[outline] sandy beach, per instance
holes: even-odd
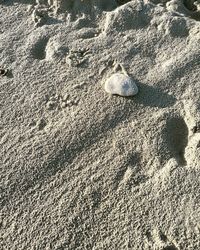
[[[0,246],[0,250],[172,250],[200,250],[200,0],[130,0],[0,0]],[[122,81],[129,81],[124,90],[117,80],[120,76]]]

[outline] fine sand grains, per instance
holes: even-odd
[[[28,249],[45,250],[49,249],[62,250],[126,250],[188,250],[199,249],[200,243],[199,237],[200,205],[199,193],[200,187],[200,101],[199,78],[200,62],[200,40],[199,1],[184,1],[135,0],[127,1],[103,0],[51,0],[15,1],[0,1],[0,165],[0,249],[5,250]],[[104,90],[105,85],[114,96],[107,94]]]

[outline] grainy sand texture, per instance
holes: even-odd
[[[128,0],[0,0],[0,250],[173,250],[200,250],[200,0]],[[114,73],[124,71],[128,74],[137,86],[139,91],[136,95],[127,97],[108,94],[105,90],[105,82]]]

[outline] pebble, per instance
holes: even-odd
[[[111,75],[111,77],[106,80],[104,87],[106,92],[110,94],[114,95],[114,94],[122,96],[132,96],[137,94],[138,92],[138,88],[134,81],[128,75],[121,73],[115,73]]]

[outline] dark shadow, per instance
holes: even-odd
[[[32,4],[30,5],[35,4],[35,0],[2,0],[4,1],[0,2],[0,6],[2,4],[3,5],[10,6],[14,4],[14,2],[16,2],[24,4],[30,4],[28,5]]]
[[[87,13],[91,12],[92,7],[93,7],[91,3],[87,3],[87,1],[83,2],[85,1],[79,3],[79,6],[75,6],[78,5],[73,1],[75,0],[63,0],[61,1],[60,2],[60,7],[58,10],[58,12],[68,11],[72,12],[73,11],[77,12],[76,11],[80,12]],[[106,11],[110,11],[116,8],[118,3],[118,6],[130,1],[131,0],[101,0],[99,1],[94,2],[94,6],[102,10]],[[15,1],[16,2],[24,4],[36,4],[36,1],[34,0],[2,0],[4,1],[0,4],[8,5],[12,5]],[[48,0],[47,0],[43,2],[45,3],[44,4],[48,5]]]
[[[183,6],[182,10],[180,10],[180,15],[178,13],[172,13],[173,16],[176,15],[180,16],[182,14],[183,14],[189,18],[191,18],[197,21],[200,21],[200,12],[197,7],[194,3],[195,3],[195,0],[184,0],[180,2],[184,3],[183,4]],[[167,2],[170,2],[170,0],[149,0],[154,4],[159,4],[166,5]]]
[[[187,163],[184,156],[186,145],[187,147],[188,141],[188,128],[183,118],[181,117],[171,117],[173,118],[168,118],[168,120],[166,122],[166,126],[163,132],[163,137],[165,142],[166,141],[169,152],[171,158],[173,157],[177,159],[177,162],[181,165],[186,165]]]
[[[195,0],[183,0],[183,4],[187,10],[189,10],[188,16],[196,20],[196,21],[200,21],[200,12],[197,7],[194,3],[195,3]]]
[[[6,77],[11,78],[13,78],[14,77],[11,69],[8,69],[8,73],[7,71]]]
[[[166,235],[161,231],[159,231],[159,236],[161,240],[161,241],[166,242],[168,241],[168,239]]]
[[[72,0],[70,1],[72,2],[71,4],[67,6],[63,6],[64,8],[62,9],[66,9],[71,10],[71,11],[76,13],[79,12],[87,14],[94,14],[91,12],[95,12],[96,8],[102,11],[111,11],[118,7],[117,6],[116,0],[106,0],[94,1],[94,3],[90,3],[84,2],[84,1],[77,6],[77,4]]]
[[[2,77],[13,78],[12,70],[10,69],[8,69],[0,68],[0,77]]]
[[[53,25],[62,23],[64,22],[55,18],[51,17],[48,16],[48,17],[46,21],[43,25]]]
[[[32,49],[31,50],[31,55],[32,55],[34,59],[42,60],[45,59],[46,55],[45,49],[49,39],[48,37],[44,37],[40,39],[34,44]]]
[[[96,191],[95,191],[91,193],[92,205],[92,207],[93,209],[98,208],[101,203],[102,197],[100,190]]]
[[[161,249],[164,250],[177,250],[177,247],[171,242],[169,242],[169,240],[165,234],[161,231],[159,231],[159,234],[160,240],[164,242],[165,244],[165,246]]]
[[[131,1],[132,0],[115,0],[118,5],[122,5],[127,3]]]
[[[197,10],[197,6],[194,4],[195,0],[183,0],[183,3],[186,8],[191,11],[196,11]]]
[[[135,103],[141,104],[145,106],[152,107],[164,108],[172,106],[176,102],[176,98],[175,97],[164,92],[160,89],[147,85],[142,83],[136,82],[137,85],[139,89],[139,93],[135,96],[134,97],[130,97],[128,98],[134,100]]]
[[[126,165],[131,167],[132,168],[136,166],[134,165],[139,165],[139,164],[141,160],[141,156],[140,154],[136,152],[137,153],[132,153],[127,156],[127,158]]]
[[[163,250],[178,250],[178,248],[173,245],[171,245],[164,247]]]
[[[192,132],[195,134],[196,133],[200,133],[200,121],[196,122],[196,125],[192,128]]]

